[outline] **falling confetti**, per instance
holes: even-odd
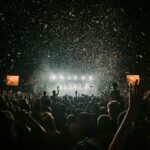
[[[1,52],[0,59],[0,66],[4,73],[7,73],[10,65],[15,62],[15,67],[11,67],[11,71],[20,73],[25,72],[29,74],[34,74],[34,72],[41,72],[46,66],[46,70],[54,69],[55,68],[63,70],[69,70],[77,72],[95,72],[99,75],[103,76],[103,82],[107,82],[107,78],[114,76],[113,80],[122,77],[129,69],[132,73],[133,71],[142,72],[146,76],[150,67],[148,62],[149,62],[148,56],[150,48],[148,44],[150,40],[148,36],[148,30],[150,25],[149,18],[149,9],[144,7],[143,3],[138,4],[133,0],[132,5],[128,1],[124,3],[118,2],[107,2],[104,0],[97,2],[96,1],[88,2],[84,0],[79,1],[55,2],[54,0],[48,1],[36,0],[31,0],[29,3],[25,1],[2,1],[0,7],[0,26],[1,30],[0,39],[0,48]]]

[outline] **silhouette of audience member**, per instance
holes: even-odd
[[[112,83],[112,88],[113,88],[110,94],[110,99],[113,100],[120,101],[120,91],[118,89],[118,84],[115,82]]]
[[[112,84],[112,88],[113,88],[111,92],[110,93],[109,98],[110,96],[110,101],[116,100],[116,101],[120,103],[120,111],[122,111],[125,107],[125,105],[122,97],[119,90],[118,89],[118,83],[114,82]]]
[[[118,102],[114,100],[112,101],[110,101],[107,105],[108,115],[110,119],[111,123],[111,129],[113,133],[115,133],[117,129],[118,120],[118,116],[120,113],[120,106],[119,102]]]
[[[52,94],[53,95],[49,98],[52,100],[52,104],[55,105],[55,104],[58,100],[59,88],[59,86],[57,86],[57,94],[55,89],[54,91],[53,89]]]
[[[52,114],[48,112],[44,112],[46,113],[42,113],[41,118],[40,124],[41,122],[41,124],[44,128],[46,132],[46,138],[45,140],[47,149],[48,148],[59,149],[63,148],[63,140],[60,132],[57,130],[54,118]]]
[[[51,104],[52,106],[51,101],[49,97],[46,92],[47,91],[43,91],[43,95],[41,99],[41,102],[42,112],[47,112],[47,111],[51,112],[52,111],[51,106]]]
[[[69,97],[68,95],[67,100],[60,96],[58,102],[58,92],[53,92],[54,99],[53,106],[50,99],[48,95],[47,97],[46,91],[43,92],[42,99],[39,94],[37,97],[35,95],[35,103],[31,105],[31,112],[30,109],[30,104],[28,97],[24,98],[15,96],[13,97],[8,93],[0,97],[0,133],[1,145],[0,149],[4,145],[5,150],[8,144],[12,149],[20,148],[20,143],[23,149],[30,149],[30,143],[35,148],[48,150],[46,149],[72,150],[74,147],[74,150],[112,150],[137,149],[148,150],[150,147],[149,133],[150,129],[150,98],[147,96],[143,98],[143,92],[135,82],[135,86],[129,89],[128,106],[124,112],[124,109],[120,110],[120,102],[115,98],[117,100],[112,100],[105,104],[100,101],[96,99],[92,101],[92,97],[88,96],[78,96],[78,100],[73,97]],[[52,111],[50,109],[52,105]],[[88,112],[82,112],[86,110]],[[16,147],[13,147],[15,143]]]

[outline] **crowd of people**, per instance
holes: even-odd
[[[100,97],[84,95],[78,96],[77,90],[74,97],[69,95],[59,96],[59,89],[52,91],[52,96],[49,96],[45,90],[42,94],[15,92],[17,93],[6,91],[1,91],[0,96],[0,146],[6,149],[9,147],[17,149],[28,149],[32,147],[40,149],[77,150],[125,150],[136,149],[146,150],[150,149],[150,94],[148,90],[141,89],[136,83],[134,87],[130,87],[128,92],[124,95],[120,94],[117,82],[112,84],[113,89],[109,92],[104,94]]]

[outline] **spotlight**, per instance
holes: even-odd
[[[73,85],[73,88],[76,89],[77,87],[77,85]]]
[[[82,76],[81,79],[84,80],[85,80],[85,76]]]
[[[54,80],[56,80],[57,77],[55,75],[51,75],[51,79]]]
[[[74,76],[74,80],[77,80],[79,78],[76,76]]]
[[[88,89],[89,85],[87,84],[85,84],[84,88],[87,89]]]
[[[93,77],[91,76],[89,76],[89,80],[93,80]]]
[[[64,80],[64,76],[62,75],[61,75],[58,77],[62,80]]]

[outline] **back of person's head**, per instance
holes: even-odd
[[[56,90],[54,90],[52,91],[53,95],[56,95]]]
[[[45,95],[46,97],[46,93],[47,94],[45,90],[43,92],[44,97]]]
[[[44,127],[47,132],[52,131],[56,131],[56,127],[54,119],[52,114],[48,112],[45,112],[41,114],[41,123],[43,127]]]
[[[7,110],[8,108],[3,97],[1,95],[0,97],[0,110]]]
[[[118,118],[117,122],[118,120],[117,125],[119,126],[123,120],[125,116],[126,112],[127,111],[124,111],[119,114],[117,120]]]
[[[67,117],[67,125],[69,125],[76,122],[76,118],[73,114],[69,114]]]
[[[118,84],[117,82],[113,82],[112,85],[112,86],[115,90],[116,88],[117,90]]]
[[[20,99],[19,101],[19,105],[21,109],[25,109],[26,111],[30,111],[30,108],[28,103],[26,99]]]
[[[110,132],[110,119],[108,115],[100,115],[97,120],[97,126],[99,133],[101,133],[102,135],[102,133],[106,134]]]
[[[1,111],[0,114],[0,135],[7,137],[5,136],[11,136],[12,134],[12,126],[15,120],[14,115],[13,116],[12,112],[8,111]]]
[[[101,106],[103,107],[100,107],[99,113],[100,115],[104,115],[105,114],[106,116],[107,112],[107,108],[105,106]]]
[[[64,115],[66,112],[66,106],[64,104],[60,103],[59,102],[56,106],[56,110],[55,108],[57,114]]]
[[[95,127],[90,114],[86,112],[81,112],[77,117],[77,122],[79,125],[81,129],[81,131],[84,137],[91,137],[95,135],[96,131]]]
[[[110,117],[114,118],[112,117],[117,117],[120,111],[120,103],[115,100],[111,101],[107,104],[108,113],[110,116]]]

